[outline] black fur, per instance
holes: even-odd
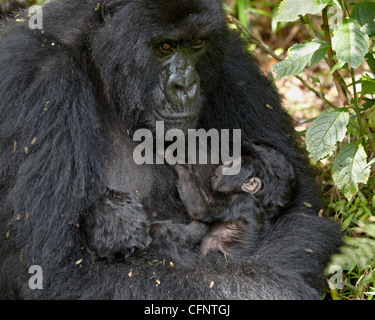
[[[172,165],[178,176],[177,188],[181,199],[190,215],[195,221],[185,228],[177,228],[169,221],[156,222],[151,225],[151,233],[155,242],[167,241],[182,243],[189,241],[201,242],[201,250],[203,255],[212,250],[218,250],[235,259],[244,259],[249,258],[256,253],[264,240],[264,234],[271,220],[284,210],[291,204],[295,190],[295,174],[292,166],[281,153],[267,147],[247,143],[242,145],[240,161],[241,165],[239,173],[235,175],[225,175],[225,165],[201,165],[195,166],[178,164]],[[257,190],[241,189],[247,182],[255,176],[258,180]]]
[[[11,13],[14,12],[18,12],[16,11],[22,8],[26,8],[26,4],[24,0],[3,0],[1,1],[0,2],[0,18],[5,17]]]
[[[220,0],[106,0],[106,6],[98,9],[96,0],[55,0],[45,4],[43,14],[44,30],[30,30],[27,21],[12,21],[0,26],[0,215],[0,294],[1,298],[105,299],[318,299],[323,287],[323,271],[332,253],[336,252],[341,242],[337,226],[316,215],[322,207],[316,185],[307,163],[298,150],[290,118],[280,105],[279,98],[252,60],[242,49],[242,43],[226,29]],[[270,222],[264,232],[264,240],[253,258],[239,261],[225,261],[213,253],[202,259],[196,241],[176,242],[170,248],[152,242],[146,250],[138,250],[121,264],[92,260],[89,243],[84,235],[84,218],[91,212],[96,214],[108,189],[112,156],[116,157],[114,141],[125,139],[122,135],[112,135],[118,128],[126,137],[126,129],[131,133],[138,128],[153,128],[154,122],[146,110],[159,104],[162,97],[154,91],[162,74],[150,48],[150,38],[156,35],[172,34],[178,27],[182,36],[188,38],[199,32],[202,22],[210,25],[210,46],[196,68],[200,76],[202,103],[198,128],[242,129],[242,140],[268,145],[283,154],[293,166],[297,178],[293,204]],[[147,227],[145,221],[170,220],[180,228],[185,228],[190,219],[179,199],[175,184],[176,176],[172,169],[163,165],[146,166],[135,171],[132,162],[125,161],[120,178],[134,183],[117,192],[130,193],[129,220],[139,210],[138,222],[130,220],[128,234],[141,229],[140,237]],[[40,265],[43,270],[43,290],[31,290],[28,285],[30,265]],[[146,236],[127,246],[140,248],[149,242]],[[130,151],[125,146],[119,158],[128,159]],[[138,200],[134,200],[135,191],[142,193]],[[115,205],[126,211],[124,202]],[[183,20],[187,16],[190,24]]]

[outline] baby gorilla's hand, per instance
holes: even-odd
[[[111,261],[121,260],[125,259],[129,256],[136,250],[142,250],[149,246],[151,239],[149,235],[149,223],[143,208],[134,195],[127,193],[122,193],[114,192],[109,190],[106,195],[99,199],[86,214],[83,221],[84,232],[88,243],[88,248],[92,253],[94,258],[105,258]]]
[[[173,167],[178,176],[178,182],[177,187],[180,197],[188,212],[191,217],[196,220],[204,221],[205,218],[210,218],[206,216],[211,200],[200,186],[200,182],[197,178],[196,174],[192,165],[185,165],[177,164],[173,166]]]

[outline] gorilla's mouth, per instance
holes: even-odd
[[[187,111],[183,112],[172,112],[168,113],[157,110],[154,110],[155,115],[157,119],[158,120],[170,122],[182,122],[187,120],[189,121],[193,121],[197,119],[198,117],[199,112],[197,111],[191,112]]]

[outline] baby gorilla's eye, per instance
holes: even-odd
[[[191,42],[191,47],[195,49],[198,49],[202,47],[204,43],[204,40],[200,38],[196,39]]]
[[[162,43],[160,46],[160,50],[165,53],[167,53],[171,52],[173,48],[171,43],[165,42],[166,43]]]

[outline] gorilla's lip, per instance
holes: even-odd
[[[176,121],[191,120],[196,119],[199,113],[197,112],[180,112],[170,113],[166,114],[161,112],[157,110],[154,110],[156,116],[162,120],[171,121]]]

